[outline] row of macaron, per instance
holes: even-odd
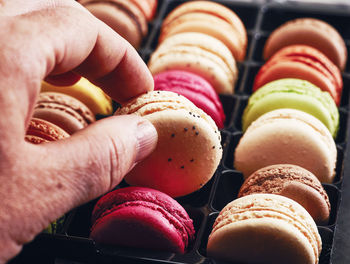
[[[252,175],[249,181],[242,186],[239,193],[239,198],[234,200],[225,206],[217,217],[209,235],[205,256],[217,260],[231,261],[235,263],[258,263],[262,261],[266,263],[318,263],[318,259],[322,249],[322,241],[313,217],[320,219],[329,213],[329,202],[327,196],[317,178],[308,171],[298,166],[286,164],[278,164],[261,169]],[[197,233],[192,220],[184,208],[176,200],[164,193],[154,189],[143,187],[123,187],[115,190],[101,197],[95,205],[92,213],[90,238],[100,245],[113,245],[120,248],[124,247],[162,251],[184,254],[193,249]],[[305,195],[300,194],[301,189]]]
[[[264,49],[264,57],[269,59],[259,70],[254,82],[253,92],[243,113],[242,122],[243,134],[235,150],[234,167],[243,173],[245,180],[237,197],[245,196],[245,200],[240,198],[228,204],[220,213],[215,222],[208,241],[208,253],[220,259],[253,263],[260,261],[271,263],[318,263],[322,247],[322,243],[315,224],[327,224],[331,210],[328,196],[321,183],[330,183],[334,180],[337,157],[336,145],[334,141],[339,127],[339,116],[337,105],[339,105],[342,89],[342,82],[340,70],[344,69],[346,58],[346,49],[337,49],[338,58],[332,56],[327,49],[327,57],[323,52],[323,48],[332,46],[338,48],[346,45],[339,45],[339,38],[328,39],[326,44],[320,36],[324,37],[326,33],[341,36],[330,26],[322,21],[306,18],[288,22],[270,34]],[[278,204],[281,195],[291,198],[304,208],[309,216],[301,219],[309,221],[302,224],[306,229],[300,228],[300,218],[296,217],[297,209],[290,212],[280,210]],[[278,196],[270,197],[270,205],[266,207],[266,200],[262,203],[260,197],[255,197],[255,193],[270,193]],[[257,253],[244,254],[253,246],[258,247]],[[294,252],[294,254],[277,255],[273,248],[281,252]],[[246,205],[247,210],[236,210],[242,203]],[[301,239],[289,235],[293,233],[305,236]],[[243,238],[242,234],[251,234],[249,241]],[[233,245],[239,245],[240,251],[235,251]],[[285,221],[289,222],[294,228],[285,226]],[[312,46],[310,40],[306,36],[312,36]],[[294,241],[292,245],[284,241]],[[261,246],[265,242],[269,246]],[[286,215],[292,219],[285,219]]]

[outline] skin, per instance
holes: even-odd
[[[127,172],[140,160],[146,156],[154,149],[157,139],[157,134],[154,128],[148,121],[136,116],[114,116],[100,120],[66,140],[35,145],[25,142],[24,137],[40,87],[41,80],[45,79],[51,83],[72,84],[77,80],[76,74],[83,75],[101,87],[116,101],[122,102],[147,91],[153,89],[153,80],[147,68],[134,49],[124,40],[74,1],[68,0],[2,0],[0,4],[0,34],[7,37],[0,38],[0,86],[2,92],[0,96],[0,107],[2,114],[0,121],[0,175],[2,179],[0,187],[0,211],[5,213],[0,213],[0,263],[4,263],[20,252],[23,244],[30,241],[52,221],[71,209],[105,193],[119,183]]]

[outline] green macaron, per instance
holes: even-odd
[[[300,110],[310,114],[314,116],[324,123],[335,139],[339,125],[339,114],[338,109],[331,96],[326,92],[321,91],[318,87],[310,83],[310,82],[298,79],[286,78],[288,79],[280,79],[269,83],[265,85],[252,94],[244,111],[242,119],[242,128],[244,132],[252,122],[262,115],[273,110],[283,108],[290,108]]]

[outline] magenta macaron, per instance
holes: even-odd
[[[154,76],[155,90],[159,90],[170,91],[182,95],[194,103],[198,107],[208,114],[215,122],[219,129],[224,127],[225,116],[222,104],[217,94],[211,84],[201,77],[200,76],[190,72],[178,70],[170,70],[158,74]]]
[[[92,225],[90,237],[97,243],[130,247],[152,249],[168,251],[179,253],[184,253],[189,245],[193,241],[195,232],[192,221],[183,207],[176,201],[166,194],[153,189],[142,187],[126,187],[111,192],[103,196],[97,203],[94,208],[92,215]]]

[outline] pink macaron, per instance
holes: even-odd
[[[107,194],[100,199],[95,206],[92,215],[92,225],[90,237],[98,243],[105,244],[132,247],[161,250],[179,253],[184,253],[194,239],[195,232],[192,221],[185,210],[179,203],[169,196],[164,193],[153,189],[142,187],[128,187],[115,190]]]
[[[215,122],[219,129],[224,127],[225,116],[222,104],[217,94],[211,84],[204,79],[200,76],[190,72],[178,70],[170,70],[155,75],[154,78],[155,86],[154,90],[161,90],[174,92],[182,95],[194,103],[197,107],[201,109],[209,115]]]

